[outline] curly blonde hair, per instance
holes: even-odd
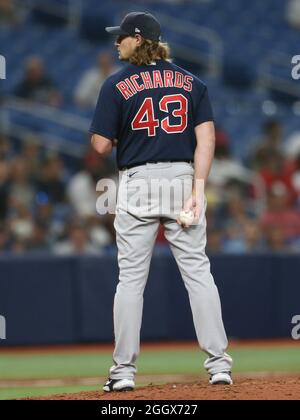
[[[153,41],[146,39],[142,39],[142,44],[138,47],[137,47],[135,51],[128,61],[133,64],[137,65],[141,65],[143,64],[148,65],[158,59],[166,60],[170,60],[170,48],[168,44],[157,41]]]

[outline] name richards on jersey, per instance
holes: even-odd
[[[182,89],[191,93],[192,89],[193,76],[189,75],[185,75],[177,71],[165,70],[162,72],[159,70],[155,70],[151,73],[148,71],[142,72],[139,74],[134,74],[128,78],[119,82],[116,86],[126,100],[127,100],[139,92],[148,89],[154,89],[168,87],[174,87]]]

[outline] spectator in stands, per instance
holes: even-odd
[[[1,224],[0,227],[0,255],[3,253],[8,251],[8,247],[9,237],[7,230],[3,224]]]
[[[102,85],[106,78],[118,69],[114,64],[113,56],[110,52],[106,51],[100,53],[97,58],[97,66],[86,71],[80,80],[76,88],[74,95],[74,99],[77,104],[82,107],[93,107],[96,105],[100,89]]]
[[[37,193],[37,202],[36,206],[34,210],[34,215],[35,223],[42,226],[47,226],[47,230],[48,238],[49,243],[53,243],[59,240],[63,235],[65,230],[65,226],[69,219],[70,218],[61,218],[57,217],[56,211],[56,207],[50,203],[48,197],[41,194],[41,196]]]
[[[18,208],[19,205],[21,205],[28,209],[32,209],[33,207],[35,196],[35,191],[34,186],[30,183],[28,167],[29,169],[30,162],[26,161],[21,157],[16,157],[11,164],[10,176],[9,199],[10,205],[12,209]]]
[[[18,15],[16,6],[12,0],[0,0],[0,27],[6,25],[13,25],[17,23],[18,19]]]
[[[289,250],[293,253],[295,253],[300,254],[300,236],[294,239],[294,240],[290,242],[289,246]]]
[[[297,130],[293,132],[292,133],[287,139],[284,146],[284,152],[287,158],[292,159],[299,154],[300,154],[300,131]]]
[[[237,161],[231,156],[230,145],[230,141],[228,136],[225,131],[218,127],[216,129],[216,135],[215,158],[212,165],[211,171],[209,177],[209,182],[214,185],[222,188],[229,182],[233,180],[241,182],[241,183],[250,184],[252,180],[253,175],[251,171],[244,167],[241,163]]]
[[[27,246],[30,239],[33,233],[34,228],[34,224],[31,212],[27,207],[17,201],[14,206],[14,212],[10,215],[9,222],[9,228],[13,238],[12,251],[19,252],[27,250]]]
[[[30,57],[27,61],[25,67],[25,74],[23,79],[20,83],[15,90],[15,95],[20,98],[36,102],[53,106],[58,106],[61,102],[61,96],[57,88],[51,78],[46,74],[44,64],[41,58],[37,57]]]
[[[23,240],[17,237],[12,236],[10,246],[10,253],[14,255],[22,255],[26,253],[27,251],[27,244],[26,240]]]
[[[24,160],[25,158],[25,161],[30,163],[28,167],[28,171],[29,179],[34,182],[38,179],[40,170],[41,162],[41,149],[37,138],[31,136],[26,138],[23,147],[22,145],[21,155]]]
[[[107,246],[112,245],[115,234],[113,227],[114,215],[107,215],[101,216],[97,215],[89,218],[86,222],[86,226],[90,233],[90,237],[93,243],[98,249],[102,249],[102,248]]]
[[[286,14],[287,20],[289,24],[292,28],[299,29],[300,29],[300,0],[289,0],[287,4]]]
[[[9,166],[7,162],[5,161],[1,161],[0,159],[0,222],[4,221],[7,215],[8,209],[9,185]]]
[[[243,226],[240,226],[233,223],[229,223],[226,227],[224,234],[224,238],[222,246],[222,252],[233,254],[238,254],[245,253],[245,247],[243,233]]]
[[[241,227],[246,223],[251,220],[255,219],[255,210],[251,201],[248,197],[245,190],[238,184],[237,185],[231,184],[233,185],[228,186],[225,192],[224,198],[225,200],[219,207],[215,217],[216,217],[218,225],[222,224],[224,227],[232,224],[237,225]]]
[[[289,206],[294,206],[297,199],[297,194],[293,185],[293,176],[295,169],[295,165],[291,162],[285,160],[283,155],[279,151],[275,150],[271,153],[271,152],[265,157],[264,161],[264,165],[258,173],[263,184],[264,189],[266,194],[272,189],[273,185],[279,183],[284,185],[286,189],[288,196],[288,202]]]
[[[253,169],[258,170],[265,168],[268,163],[269,156],[276,152],[281,152],[283,136],[283,131],[282,126],[279,121],[275,120],[269,120],[264,124],[263,129],[263,138],[259,142],[258,146],[254,152],[253,156],[250,156],[250,165]]]
[[[221,229],[215,228],[210,228],[212,229],[208,229],[207,244],[206,249],[207,253],[218,253],[222,252],[222,239],[223,233]]]
[[[53,205],[57,204],[64,203],[66,198],[66,186],[64,180],[64,166],[62,160],[57,156],[53,155],[46,158],[42,164],[41,170],[40,177],[36,185],[37,191],[40,195],[45,194],[45,201],[49,200]]]
[[[258,221],[253,219],[254,220],[250,220],[244,225],[243,229],[244,239],[245,249],[245,253],[254,253],[264,251],[265,249],[264,239]]]
[[[299,154],[296,158],[294,164],[295,162],[294,172],[292,176],[292,183],[293,187],[296,192],[297,196],[297,205],[300,210],[300,152]]]
[[[75,174],[71,179],[68,185],[68,195],[70,202],[78,216],[84,218],[95,216],[97,195],[96,186],[98,181],[103,178],[111,178],[115,172],[114,165],[111,161],[102,157],[90,148],[84,160],[82,170]]]
[[[85,226],[79,223],[75,223],[69,227],[68,235],[66,240],[53,246],[53,250],[55,254],[60,255],[99,255],[100,251],[91,241],[87,230]]]
[[[13,155],[11,148],[11,146],[9,140],[6,136],[0,134],[0,160],[5,160],[7,161],[11,159]]]
[[[98,181],[104,178],[114,178],[115,168],[111,161],[103,158],[92,149],[89,149],[83,163],[83,168],[70,179],[67,188],[67,194],[72,208],[75,212],[75,215],[85,222],[89,229],[91,238],[96,246],[100,248],[112,244],[115,233],[115,229],[113,228],[114,216],[109,214],[104,216],[100,216],[96,214],[96,204],[99,194],[96,190],[96,186]],[[115,201],[116,197],[111,198]],[[116,184],[117,186],[117,179],[115,179]]]
[[[220,192],[209,183],[207,184],[206,193],[206,202],[207,200],[206,215],[207,225],[209,230],[212,229],[216,228],[216,225],[220,226],[222,225],[218,223],[217,217],[220,210],[224,204],[224,194],[220,194]]]
[[[248,254],[265,251],[265,246],[264,239],[260,229],[259,223],[255,219],[249,220],[241,226],[237,226],[233,224],[227,227],[226,231],[227,235],[221,250],[224,252],[234,254]]]
[[[289,195],[286,186],[282,183],[278,182],[273,185],[268,194],[267,207],[265,211],[262,215],[260,221],[263,231],[270,239],[270,235],[274,239],[271,231],[280,227],[281,230],[284,237],[284,241],[292,241],[300,237],[300,213],[295,209],[288,206]]]
[[[74,174],[69,183],[67,189],[67,193],[70,203],[75,211],[76,215],[79,217],[87,218],[95,215],[96,203],[97,198],[96,193],[96,185],[90,173],[87,169],[84,169]]]
[[[50,252],[50,242],[48,232],[48,225],[42,222],[39,222],[34,224],[32,235],[30,237],[28,243],[28,251],[32,253]]]
[[[290,252],[289,248],[288,241],[284,233],[284,227],[282,226],[278,226],[274,225],[272,226],[268,226],[266,230],[265,231],[266,238],[267,248],[268,251],[273,253],[284,252]]]
[[[227,201],[225,207],[218,216],[219,218],[219,223],[222,223],[226,234],[222,249],[224,252],[233,253],[243,253],[248,252],[248,247],[250,247],[251,243],[247,226],[251,224],[255,218],[255,214],[242,190],[236,187],[231,189],[227,194]],[[247,234],[247,240],[246,237],[246,232]]]

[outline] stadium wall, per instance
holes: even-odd
[[[6,318],[6,340],[0,340],[0,346],[15,345],[60,344],[98,342],[113,342],[112,308],[114,292],[117,284],[118,268],[115,256],[99,257],[30,257],[0,257],[0,315]],[[230,337],[240,339],[291,337],[293,315],[300,315],[300,270],[299,257],[282,255],[236,256],[223,256],[211,256],[212,270],[221,295],[225,326]],[[194,331],[188,297],[175,262],[169,254],[153,257],[148,284],[145,292],[144,315],[142,333],[142,340],[192,340],[196,338]]]

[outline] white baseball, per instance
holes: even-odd
[[[180,212],[179,218],[180,222],[186,226],[190,226],[193,223],[194,219],[194,213],[190,210],[186,212],[184,210]]]

